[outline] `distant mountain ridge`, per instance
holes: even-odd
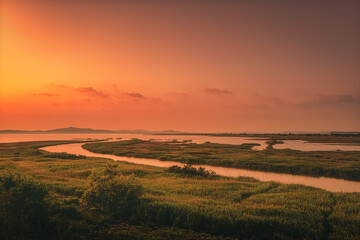
[[[47,130],[32,130],[34,131],[26,130],[0,130],[0,134],[115,134],[119,133],[130,134],[148,134],[157,133],[155,134],[164,133],[181,133],[178,131],[172,130],[156,131],[152,131],[140,129],[130,130],[125,129],[113,131],[113,130],[96,129],[86,128],[68,127],[66,128],[62,128]]]
[[[116,133],[116,132],[109,130],[97,129],[85,128],[67,127],[69,128],[64,128],[49,130],[48,130],[44,132],[53,133],[88,133]]]
[[[117,130],[116,133],[126,133],[141,134],[145,134],[149,133],[147,134],[160,133],[181,133],[181,132],[174,130],[167,130],[157,131],[153,131],[141,129],[130,130],[126,129],[120,129],[122,130]]]

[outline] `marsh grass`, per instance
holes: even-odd
[[[222,239],[226,237],[242,239],[357,239],[360,232],[359,221],[360,193],[332,193],[319,189],[297,185],[287,185],[271,182],[261,182],[251,178],[208,178],[187,176],[161,168],[121,162],[114,162],[108,159],[94,158],[79,159],[75,161],[70,159],[53,158],[49,161],[40,161],[50,159],[44,156],[49,153],[40,150],[41,155],[33,155],[31,150],[36,146],[55,143],[28,143],[13,145],[0,144],[0,174],[10,171],[14,174],[26,177],[31,176],[35,184],[40,183],[46,190],[45,204],[51,231],[47,232],[43,227],[38,231],[47,234],[47,239],[115,239],[119,237],[134,239],[201,239],[206,236],[206,239]],[[115,217],[107,211],[102,211],[100,215],[94,215],[83,204],[87,192],[95,186],[91,176],[95,174],[101,177],[107,170],[111,176],[111,168],[114,164],[116,169],[113,176],[122,178],[127,185],[127,178],[133,178],[142,189],[139,202],[126,215],[119,212],[120,218]],[[1,221],[1,237],[6,240],[12,234]],[[20,155],[22,161],[12,161]],[[114,196],[109,190],[107,197]],[[5,197],[4,192],[0,192],[0,196]],[[192,149],[193,153],[200,149]],[[2,207],[1,212],[7,207]]]
[[[159,159],[160,160],[175,161],[190,164],[205,164],[209,165],[267,171],[302,175],[331,177],[340,178],[351,180],[360,180],[360,152],[330,151],[308,152],[286,149],[270,149],[259,151],[251,150],[248,144],[239,145],[219,144],[212,143],[196,144],[192,143],[188,144],[175,144],[168,142],[158,142],[137,140],[133,140],[114,142],[92,143],[85,144],[83,147],[91,152],[110,154],[122,156]]]

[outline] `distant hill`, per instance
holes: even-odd
[[[99,129],[84,128],[68,127],[69,128],[64,128],[49,130],[48,130],[44,132],[51,133],[65,134],[68,133],[116,133],[115,131]]]
[[[19,134],[26,133],[29,131],[21,130],[0,130],[0,134]]]
[[[67,128],[63,128],[48,130],[37,130],[33,131],[21,130],[0,130],[0,134],[103,134],[112,133],[116,133],[118,132],[107,130],[98,129],[84,128],[69,127]]]
[[[154,131],[145,130],[141,129],[129,130],[125,129],[114,131],[110,130],[98,129],[85,128],[67,127],[68,128],[63,128],[47,130],[37,130],[33,131],[23,130],[0,130],[0,134],[114,134],[118,133],[129,134],[168,134],[175,133],[173,134],[180,133],[180,132],[174,130]]]
[[[121,129],[116,131],[117,133],[132,134],[170,134],[175,133],[173,134],[180,133],[182,133],[181,132],[174,130],[169,130],[157,131],[153,131],[141,129],[127,130],[129,129]]]

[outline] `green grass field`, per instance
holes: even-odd
[[[259,151],[254,151],[250,149],[253,144],[234,145],[210,143],[198,144],[191,143],[189,144],[182,143],[162,142],[155,142],[139,140],[127,140],[129,141],[89,143],[84,145],[84,148],[93,152],[111,154],[122,156],[148,158],[163,160],[176,161],[191,164],[203,164],[228,167],[250,169],[304,175],[333,177],[360,181],[360,152],[331,151],[305,152],[287,149],[282,150],[278,149],[270,149]]]
[[[43,142],[0,144],[0,239],[35,239],[32,233],[36,232],[36,239],[354,239],[360,239],[360,193],[332,193],[319,189],[297,185],[287,185],[271,182],[262,182],[249,178],[230,178],[215,176],[182,174],[182,171],[172,171],[162,168],[139,165],[99,158],[86,158],[64,154],[52,155],[37,148],[62,143],[62,142]],[[142,188],[136,196],[137,201],[127,201],[129,211],[115,215],[118,199],[113,197],[116,192],[117,186]],[[20,205],[33,201],[32,193],[42,193],[38,188],[43,188],[45,192],[44,203],[35,199],[35,207],[28,211]],[[148,142],[139,142],[122,142],[124,147],[131,143],[138,149],[143,148],[145,152],[158,154],[163,149],[146,151]],[[206,153],[213,150],[230,152],[234,150],[218,145],[209,144]],[[87,146],[102,146],[102,150],[114,151],[111,147],[120,143],[112,143],[91,144]],[[200,149],[189,146],[187,153],[191,151],[194,156],[199,156]],[[38,216],[37,211],[43,213],[47,220],[28,217],[34,215]],[[19,219],[36,219],[23,222],[22,226],[18,226]],[[170,145],[176,149],[171,152],[176,155],[179,145]],[[16,181],[10,181],[10,176],[15,176]],[[39,207],[39,201],[44,206],[45,210]]]

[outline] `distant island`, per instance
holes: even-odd
[[[116,134],[120,133],[125,134],[171,134],[171,133],[175,134],[182,133],[174,130],[152,131],[140,129],[130,130],[125,129],[119,130],[108,130],[100,129],[82,128],[72,127],[68,127],[66,128],[62,128],[47,130],[32,130],[34,131],[28,130],[0,130],[0,134]]]
[[[172,130],[166,130],[156,131],[140,129],[128,129],[114,130],[98,129],[86,128],[69,127],[65,128],[61,128],[48,130],[10,130],[12,129],[4,130],[0,130],[0,134],[140,134],[163,135],[202,135],[222,137],[269,137],[274,136],[278,137],[285,136],[288,138],[296,138],[300,136],[330,136],[328,135],[337,136],[359,136],[360,132],[353,131],[355,132],[334,131],[313,133],[309,132],[300,132],[264,133],[254,133],[250,132],[234,133],[227,133],[195,132],[188,132]]]

